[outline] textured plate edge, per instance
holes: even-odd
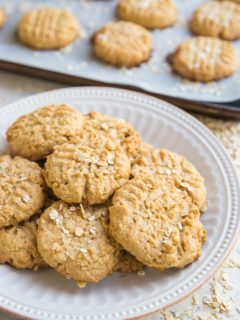
[[[192,124],[192,127],[199,136],[208,140],[212,146],[214,156],[220,161],[221,165],[227,164],[226,174],[228,178],[229,189],[231,192],[231,201],[233,209],[236,215],[239,211],[239,206],[237,209],[237,204],[239,201],[239,185],[235,169],[230,158],[221,144],[209,130],[197,120],[183,111],[161,100],[139,93],[135,93],[131,91],[119,89],[91,87],[85,87],[83,88],[68,88],[55,90],[35,95],[16,101],[0,109],[0,117],[24,106],[34,102],[41,103],[47,103],[47,100],[53,99],[68,98],[74,97],[76,95],[85,97],[90,96],[102,96],[128,99],[133,102],[138,103],[145,104],[145,110],[153,109],[157,112],[158,108],[162,109],[163,112],[168,113],[174,117],[178,116],[181,122],[182,122],[186,125]],[[148,308],[153,310],[130,319],[137,319],[145,315],[154,313],[158,310],[161,310],[184,299],[206,282],[224,262],[226,258],[231,252],[238,239],[238,234],[240,230],[240,222],[238,222],[236,233],[232,235],[228,249],[218,260],[217,265],[213,268],[211,272],[207,271],[205,275],[201,278],[199,286],[193,288],[179,299],[172,299],[175,300],[165,306],[160,308],[148,306]],[[54,317],[60,319],[91,319],[88,316],[60,314],[51,312],[47,315],[54,319]],[[10,309],[6,309],[0,305],[0,308],[13,314],[19,316],[24,317],[24,313],[16,313]],[[31,314],[38,313],[42,313],[42,317],[45,312],[32,308],[27,307]],[[108,318],[112,314],[107,314],[102,317],[90,317],[93,319],[103,319]],[[117,316],[121,316],[118,312]],[[133,310],[133,313],[138,311]],[[123,313],[122,316],[125,317]]]

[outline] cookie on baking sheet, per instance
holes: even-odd
[[[189,193],[195,202],[201,210],[205,207],[206,201],[206,189],[204,183],[204,179],[192,163],[191,163],[184,157],[180,155],[165,149],[159,149],[143,143],[138,157],[132,167],[131,174],[132,176],[136,176],[141,173],[145,173],[149,172],[153,174],[162,174],[173,179],[177,187],[184,189]]]
[[[175,3],[171,0],[120,0],[118,7],[118,17],[123,20],[130,21],[143,26],[150,29],[160,28],[164,28],[172,25],[176,22],[177,16],[177,9]]]
[[[103,135],[104,137],[111,138],[115,141],[120,144],[126,153],[130,158],[135,157],[139,150],[140,149],[141,141],[140,135],[138,133],[130,124],[125,122],[124,120],[115,118],[110,116],[95,112],[91,112],[84,117],[84,122],[83,139],[86,138],[93,133],[97,135]]]
[[[119,22],[112,22],[103,27],[95,33],[92,40],[93,44],[93,50],[96,57],[101,60],[109,64],[119,67],[132,67],[140,65],[140,64],[149,60],[151,55],[152,47],[152,38],[150,33],[143,27],[131,22],[117,21]]]
[[[109,220],[108,209],[107,205],[87,206],[81,204],[77,206],[67,204],[62,201],[56,202],[44,212],[39,221],[37,237],[38,244],[38,248],[45,262],[61,274],[65,275],[68,279],[72,279],[78,282],[80,286],[84,286],[84,283],[95,282],[99,281],[112,272],[114,266],[119,260],[121,253],[121,247],[112,239],[108,233]]]
[[[113,193],[113,192],[128,180],[130,173],[130,161],[121,147],[109,140],[101,136],[96,138],[95,136],[85,141],[74,141],[57,146],[54,152],[48,157],[45,165],[44,174],[47,184],[53,191],[57,197],[69,203],[77,203],[84,202],[90,204],[95,204],[104,203]]]
[[[61,144],[82,133],[83,123],[83,116],[78,110],[66,104],[60,104],[58,105],[49,105],[36,110],[31,113],[24,115],[19,118],[11,125],[7,131],[7,140],[11,147],[13,154],[19,155],[32,160],[39,160],[46,157],[48,155],[53,152],[53,148],[57,145]]]
[[[184,78],[196,81],[208,82],[210,81],[219,80],[232,75],[237,71],[239,62],[237,52],[233,45],[230,42],[210,37],[204,37],[200,36],[186,41],[179,45],[175,52],[169,56],[169,61],[172,66],[172,70]]]
[[[46,266],[42,259],[38,251],[37,246],[37,225],[35,217],[29,221],[21,223],[21,224],[0,229],[0,263],[8,263],[16,268],[27,269],[33,269],[35,270],[39,267]]]
[[[0,8],[0,28],[3,27],[4,23],[5,25],[6,16],[4,10]]]
[[[118,242],[130,253],[147,266],[162,270],[174,267],[178,268],[182,268],[196,260],[201,256],[201,247],[205,240],[206,233],[203,226],[199,220],[200,212],[197,206],[193,203],[192,199],[187,192],[176,187],[172,180],[161,175],[141,174],[128,182],[116,191],[113,197],[110,209],[110,232],[117,242]]]
[[[19,39],[22,43],[27,45],[33,48],[40,49],[56,49],[64,47],[72,42],[78,38],[80,31],[80,27],[78,22],[76,18],[71,13],[66,10],[48,7],[43,7],[45,8],[35,9],[30,11],[24,15],[17,28],[17,34]]]
[[[35,163],[20,157],[11,158],[9,155],[5,155],[0,157],[0,228],[7,226],[14,225],[29,219],[43,207],[46,197],[44,190],[45,184],[42,174],[42,169]]]
[[[215,1],[210,1],[205,4],[194,12],[190,25],[192,32],[198,35],[216,37],[227,40],[234,40],[240,38],[240,6],[235,3],[228,1],[221,1],[223,2]]]
[[[123,253],[118,263],[114,266],[113,270],[114,272],[127,273],[136,273],[142,270],[145,266],[132,255],[129,253],[125,251],[123,251]]]
[[[240,0],[230,0],[228,1],[234,2],[240,4]],[[221,1],[225,1],[227,0],[223,0]]]

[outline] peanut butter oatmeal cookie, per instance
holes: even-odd
[[[186,41],[179,45],[175,52],[169,56],[169,62],[171,63],[173,71],[174,71],[181,76],[190,80],[207,82],[221,79],[230,76],[235,73],[238,68],[239,61],[237,52],[233,45],[229,42],[214,38],[208,37],[202,37],[200,36]]]
[[[4,228],[0,229],[0,263],[7,263],[17,268],[26,269],[32,269],[36,270],[39,266],[40,267],[46,266],[42,259],[38,251],[37,246],[37,225],[35,217],[29,221],[25,222],[18,225]]]
[[[38,244],[38,248],[44,260],[54,269],[68,278],[77,281],[81,287],[90,282],[96,283],[112,272],[114,266],[119,260],[121,253],[121,248],[111,237],[108,232],[109,222],[108,208],[106,205],[90,206],[86,206],[81,204],[77,206],[67,204],[62,201],[58,201],[48,208],[40,218],[37,236]]]
[[[121,147],[110,140],[103,137],[94,137],[81,142],[73,141],[56,147],[54,153],[47,157],[44,172],[45,179],[48,185],[53,191],[57,197],[69,203],[77,203],[84,202],[90,204],[104,203],[113,193],[118,188],[128,180],[130,173],[130,161]]]
[[[93,50],[96,57],[101,60],[109,64],[119,67],[132,67],[137,66],[144,62],[148,61],[151,55],[152,45],[152,38],[150,33],[143,27],[131,22],[118,21],[110,23],[98,30],[93,37]]]
[[[17,31],[18,37],[21,42],[33,48],[40,49],[56,49],[64,47],[72,42],[78,38],[80,31],[80,27],[78,22],[76,18],[71,13],[66,10],[48,7],[43,7],[45,8],[35,9],[30,11],[23,17],[18,26]]]
[[[192,163],[191,163],[184,157],[168,150],[155,148],[146,144],[142,144],[141,150],[137,159],[132,167],[131,174],[132,176],[136,176],[141,173],[161,174],[172,178],[177,187],[181,188],[187,191],[201,210],[205,207],[206,201],[206,189],[204,183],[204,179]]]
[[[234,40],[240,38],[240,7],[238,4],[228,1],[221,1],[223,2],[215,1],[211,1],[198,8],[194,13],[190,25],[192,32],[198,35],[216,37],[227,40]]]
[[[18,155],[33,160],[39,160],[46,157],[48,155],[53,152],[53,147],[68,141],[76,135],[80,135],[82,133],[83,123],[83,116],[79,111],[66,104],[62,104],[60,105],[49,105],[36,110],[31,113],[22,116],[11,125],[7,131],[7,140],[11,147],[13,154]]]
[[[177,188],[172,181],[161,175],[141,174],[128,182],[115,192],[110,209],[110,232],[117,242],[118,242],[130,253],[147,266],[162,270],[174,267],[178,268],[182,268],[196,260],[201,256],[201,247],[205,240],[206,233],[199,219],[200,215],[200,211],[186,191]]]
[[[20,157],[11,158],[9,155],[5,155],[0,157],[0,228],[7,226],[14,225],[29,219],[43,207],[46,197],[44,190],[45,184],[42,174],[42,169],[35,163]]]
[[[129,158],[135,157],[139,150],[140,149],[141,141],[140,135],[138,133],[130,124],[125,122],[124,120],[115,118],[110,116],[95,112],[91,112],[84,117],[84,122],[83,139],[87,137],[92,134],[101,135],[108,138],[112,138],[115,141],[122,147]]]
[[[113,270],[114,272],[127,273],[136,273],[142,270],[145,266],[133,256],[129,253],[125,251],[123,251],[123,253],[118,263],[114,266]]]
[[[170,26],[176,22],[177,16],[177,9],[175,3],[171,0],[120,0],[118,8],[118,15],[120,19],[124,20],[131,21],[144,27],[151,29],[160,28],[164,28]]]

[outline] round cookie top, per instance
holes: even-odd
[[[113,192],[128,180],[130,173],[130,161],[121,147],[110,140],[103,137],[93,137],[80,142],[73,141],[61,145],[55,148],[54,153],[48,156],[45,164],[44,175],[47,183],[57,197],[69,203],[79,203],[84,202],[90,204],[95,204],[104,203],[113,193]]]
[[[35,163],[20,157],[11,158],[11,157],[7,155],[5,156],[0,156],[0,228],[7,226],[15,225],[23,221],[28,220],[43,207],[46,198],[44,190],[45,184],[42,174],[42,169]]]
[[[142,144],[141,150],[137,159],[132,167],[131,174],[132,176],[136,176],[141,173],[145,173],[160,174],[173,179],[176,186],[185,190],[190,194],[194,201],[202,211],[206,204],[206,189],[204,183],[204,179],[192,163],[191,163],[184,157],[180,155],[165,149],[158,149],[146,144]]]
[[[118,8],[118,15],[120,19],[124,20],[131,21],[138,24],[150,29],[160,28],[164,28],[169,26],[175,23],[177,18],[177,9],[175,3],[171,0],[120,0]]]
[[[40,49],[56,49],[64,47],[72,42],[79,36],[79,31],[80,27],[77,20],[71,13],[66,10],[48,7],[43,7],[45,8],[36,9],[29,11],[22,19],[19,24],[17,28],[17,33],[19,38],[21,42],[33,48]]]
[[[92,134],[101,135],[107,138],[111,138],[115,141],[120,145],[121,145],[124,150],[129,158],[135,157],[139,150],[140,149],[141,141],[140,135],[138,133],[132,126],[124,121],[125,120],[115,118],[107,115],[95,112],[92,112],[84,117],[84,122],[83,139],[87,137]]]
[[[0,8],[0,29],[5,23],[6,18],[4,10]]]
[[[240,27],[239,29],[240,21],[240,6],[235,3],[228,1],[224,1],[220,2],[216,1],[211,1],[198,8],[194,13],[190,25],[192,32],[198,35],[216,37],[227,40],[234,40],[240,38]]]
[[[9,128],[6,135],[13,153],[32,160],[39,160],[46,157],[48,155],[53,152],[54,146],[59,145],[70,140],[73,137],[82,133],[83,123],[83,116],[79,111],[66,104],[62,104],[60,105],[51,105],[40,108],[26,115],[24,115],[17,119]]]
[[[150,33],[144,28],[136,24],[131,22],[118,21],[116,22],[112,22],[103,27],[98,31],[97,31],[93,37],[93,50],[96,57],[105,62],[112,65],[119,67],[132,67],[137,66],[144,62],[148,61],[151,55],[152,45],[152,38]]]
[[[198,208],[192,201],[192,199],[187,192],[176,187],[173,182],[160,175],[141,174],[131,180],[115,192],[110,209],[110,232],[115,239],[130,253],[147,266],[162,270],[174,267],[178,268],[182,268],[200,257],[201,253],[201,247],[205,240],[205,231],[199,220],[200,212]]]
[[[240,4],[240,0],[230,0],[228,1],[234,2]],[[223,0],[221,1],[225,1],[227,0]]]
[[[221,79],[232,75],[237,70],[239,61],[237,52],[233,45],[229,42],[214,38],[200,36],[186,41],[179,45],[175,52],[169,56],[169,62],[171,63],[173,71],[174,71],[184,78],[196,81],[201,81],[206,82]]]
[[[38,251],[37,246],[37,228],[36,217],[31,220],[18,225],[0,229],[0,263],[7,263],[17,268],[28,269],[32,269],[36,270],[40,267],[45,266],[45,264],[42,259]]]
[[[82,205],[78,206],[69,205],[62,201],[58,201],[48,208],[40,218],[37,237],[39,250],[44,260],[54,269],[68,278],[77,281],[81,287],[86,283],[91,282],[95,283],[101,280],[111,272],[114,266],[119,260],[121,252],[121,247],[108,235],[109,220],[108,209],[107,205],[89,206]]]
[[[114,272],[127,273],[137,273],[142,270],[145,266],[133,256],[129,253],[127,251],[123,251],[123,253],[118,263],[114,266],[113,270]]]

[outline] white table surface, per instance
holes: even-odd
[[[231,255],[229,259],[214,277],[193,295],[179,304],[169,309],[146,318],[144,319],[173,320],[216,320],[221,319],[236,320],[240,320],[240,241]],[[58,84],[3,72],[0,72],[0,107],[23,97],[40,92],[64,87]],[[240,178],[240,122],[218,120],[199,116],[197,117],[210,128],[220,139],[232,157],[237,167]],[[0,320],[14,320],[16,319],[0,313]]]

